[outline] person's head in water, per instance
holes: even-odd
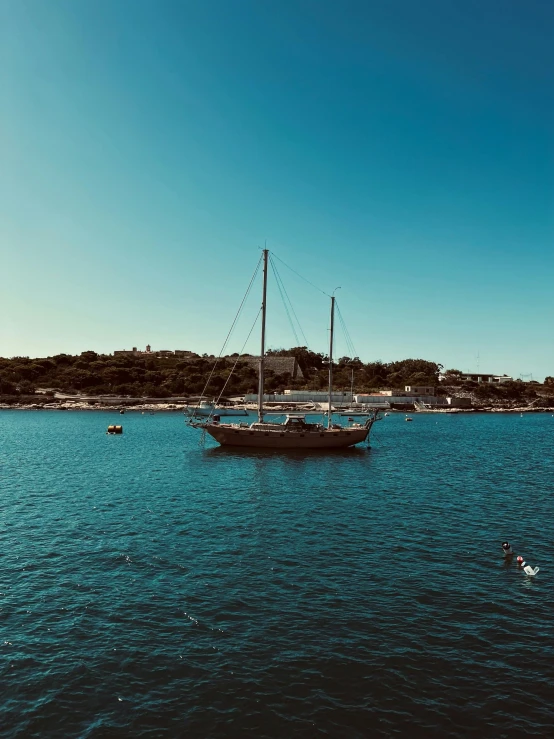
[[[509,542],[508,541],[504,541],[502,544],[502,549],[507,553],[511,553],[511,546]]]

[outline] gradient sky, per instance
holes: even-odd
[[[480,370],[508,374],[554,375],[552,324],[554,261],[554,4],[549,0],[179,0],[0,0],[0,356],[40,356],[146,345],[218,353],[264,244],[327,293],[340,284],[339,302],[357,352],[365,360],[420,357],[464,370]],[[282,267],[280,271],[311,348],[325,351],[329,300]],[[274,284],[270,278],[268,346],[288,347],[296,343]],[[239,350],[259,306],[259,285],[229,350]],[[339,334],[338,353],[347,353]]]

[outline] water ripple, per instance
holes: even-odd
[[[392,415],[376,426],[372,448],[334,455],[245,453],[199,447],[197,435],[176,414],[126,415],[124,436],[106,437],[107,413],[1,412],[0,417],[0,480],[3,494],[0,522],[0,667],[3,689],[0,722],[5,737],[283,737],[451,736],[542,737],[554,734],[552,687],[554,679],[554,603],[553,464],[554,419],[546,414],[520,416],[416,416],[411,425]],[[499,544],[505,537],[541,572],[532,580],[502,559]]]

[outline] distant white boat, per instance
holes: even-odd
[[[202,401],[196,405],[188,405],[184,407],[184,414],[190,417],[207,417],[216,415],[221,416],[247,416],[248,414],[247,410],[242,406],[225,406],[219,405],[206,401]]]
[[[441,407],[441,408],[417,401],[413,401],[416,412],[431,413],[451,414],[464,413],[463,409],[457,408],[446,407]]]
[[[344,408],[336,413],[340,416],[373,416],[375,409],[373,408],[364,408],[359,407],[355,408],[350,408]]]

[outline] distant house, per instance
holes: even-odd
[[[407,394],[417,396],[421,395],[430,396],[435,395],[435,386],[405,386],[405,390]]]
[[[500,376],[492,374],[476,373],[471,374],[469,373],[461,373],[461,380],[465,382],[470,381],[478,383],[488,383],[501,384],[505,382],[513,381],[513,377],[505,375]]]
[[[398,389],[382,390],[378,392],[370,394],[361,394],[365,397],[372,397],[381,396],[401,398],[412,398],[431,397],[435,395],[435,386],[405,386],[405,390]]]
[[[283,393],[269,393],[264,395],[264,399],[268,401],[287,403],[323,403],[328,402],[328,391],[310,391],[285,389]],[[332,403],[341,404],[348,404],[352,402],[352,396],[350,392],[337,391],[332,393]],[[245,397],[246,402],[255,402],[257,399],[257,394],[247,394]]]
[[[354,398],[355,403],[363,404],[375,407],[390,407],[395,404],[409,404],[415,402],[419,402],[431,405],[440,405],[446,402],[442,397],[435,396],[435,391],[434,387],[415,388],[412,386],[408,386],[405,391],[397,390],[386,390],[381,392],[356,394]],[[430,391],[432,392],[412,392],[416,390]]]
[[[145,351],[138,350],[136,346],[131,350],[114,350],[114,356],[142,356],[147,355],[152,356],[169,357],[176,356],[174,357],[191,358],[199,355],[193,352],[185,350],[164,350],[152,351],[151,345],[147,344]]]

